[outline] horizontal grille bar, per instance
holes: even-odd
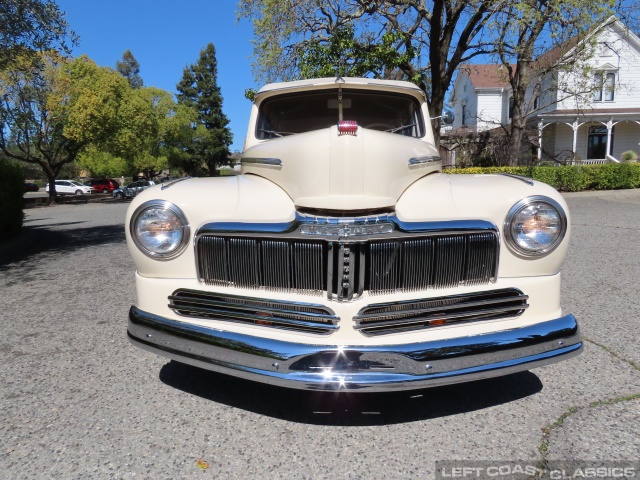
[[[518,316],[522,314],[528,307],[528,297],[516,289],[504,289],[470,294],[383,304],[376,304],[365,307],[354,317],[356,324],[355,328],[368,335],[378,335],[408,331],[456,323],[490,320]]]
[[[208,285],[270,290],[319,295],[326,293],[328,298],[343,301],[353,300],[367,290],[371,295],[456,287],[462,285],[482,285],[496,280],[499,246],[497,233],[493,231],[440,234],[425,232],[401,235],[389,238],[313,239],[287,236],[283,237],[255,236],[237,234],[199,235],[196,242],[197,269],[200,281]]]
[[[328,334],[338,329],[337,323],[339,319],[331,309],[322,305],[294,302],[286,302],[216,294],[212,293],[192,290],[178,290],[169,296],[169,308],[180,315],[195,318],[205,318],[300,331],[311,333]]]

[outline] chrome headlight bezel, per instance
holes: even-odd
[[[503,236],[508,247],[515,253],[526,258],[541,258],[553,252],[562,242],[567,232],[568,222],[566,213],[562,206],[556,201],[546,196],[530,196],[519,201],[510,209],[505,219],[503,227]],[[535,204],[541,203],[553,208],[558,214],[560,224],[558,234],[554,241],[544,248],[536,250],[524,248],[514,238],[512,229],[514,218],[525,209]]]
[[[190,226],[186,217],[180,208],[170,202],[163,200],[150,200],[137,207],[130,219],[129,230],[132,239],[137,248],[145,255],[156,260],[164,261],[173,259],[183,253],[190,241]],[[181,238],[175,248],[168,252],[155,252],[146,247],[141,241],[136,233],[136,225],[142,214],[151,209],[160,209],[171,212],[177,219],[180,224]]]

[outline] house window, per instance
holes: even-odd
[[[461,122],[462,126],[466,126],[466,105],[463,104],[462,107],[462,113],[461,118],[462,116]]]
[[[509,97],[508,115],[508,119],[511,120],[513,114],[514,100],[513,96]]]
[[[601,126],[590,126],[588,136],[588,144],[587,159],[605,159],[607,154],[606,150],[607,136],[607,127]],[[611,141],[609,147],[609,153],[610,155],[613,149],[614,131],[612,128],[611,135]]]
[[[594,75],[594,101],[614,101],[615,81],[615,72],[596,72]]]
[[[539,96],[536,96],[533,101],[533,109],[536,110],[539,108]]]

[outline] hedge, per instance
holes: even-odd
[[[585,190],[606,190],[640,188],[640,163],[621,163],[617,164],[587,165],[581,166],[560,166],[556,167],[550,166],[528,167],[523,166],[509,167],[483,167],[457,168],[445,170],[447,174],[476,174],[509,173],[529,177],[548,184],[559,190],[573,192]]]
[[[18,165],[12,164],[5,160],[0,159],[0,213],[0,241],[4,240],[16,234],[22,227],[24,215],[23,210],[24,180],[24,175],[22,170]]]

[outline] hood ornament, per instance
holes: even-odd
[[[356,121],[343,120],[338,123],[338,128],[339,136],[347,135],[356,136],[357,134],[357,130],[358,126]]]

